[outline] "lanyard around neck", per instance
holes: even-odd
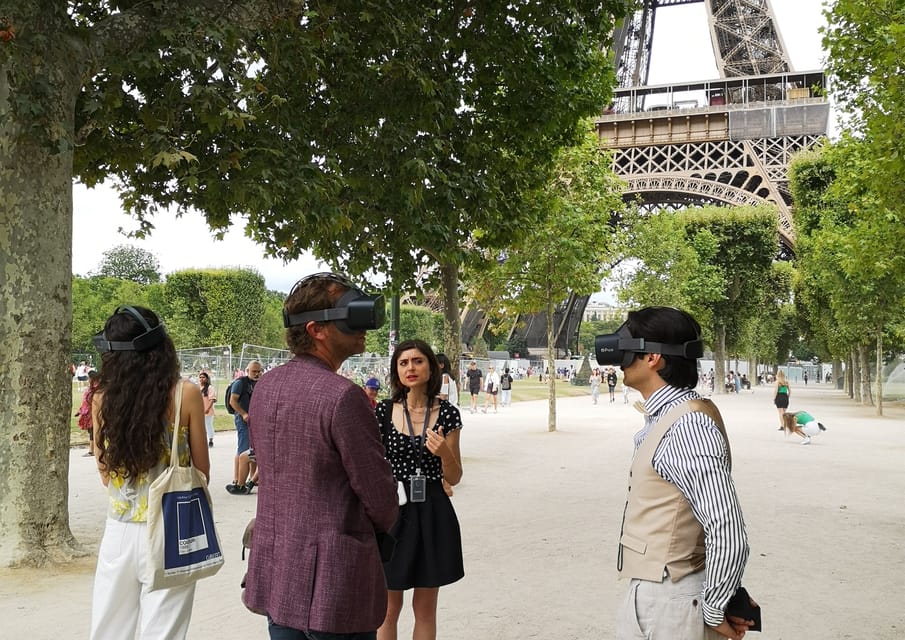
[[[416,438],[414,432],[413,425],[407,404],[407,398],[403,396],[402,405],[403,411],[410,435],[412,444],[415,448],[417,453],[417,468],[420,470],[423,455],[423,451],[429,422],[433,399],[429,397],[425,410],[425,414],[423,428],[420,436]]]

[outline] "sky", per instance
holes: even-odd
[[[306,275],[327,268],[309,255],[285,265],[281,260],[266,257],[262,249],[244,235],[244,220],[238,219],[222,241],[215,240],[199,212],[188,212],[178,219],[172,212],[162,212],[153,218],[154,230],[149,238],[142,240],[127,237],[118,230],[132,231],[138,228],[137,223],[123,211],[114,188],[107,184],[90,190],[76,183],[74,187],[73,274],[84,276],[94,272],[106,251],[120,244],[129,244],[143,248],[157,257],[163,275],[186,268],[230,267],[251,267],[263,275],[268,289],[288,292],[296,281]],[[713,79],[718,77],[711,44],[704,3],[692,4],[658,9],[651,55],[650,84]],[[804,71],[821,68],[824,64],[818,28],[824,24],[821,0],[773,0],[772,4],[783,39],[795,70]],[[599,298],[609,298],[608,294],[602,293]]]

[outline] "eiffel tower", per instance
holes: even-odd
[[[613,153],[613,169],[628,185],[624,195],[627,202],[638,199],[649,209],[677,209],[700,204],[772,204],[778,211],[779,257],[790,257],[794,242],[787,168],[792,154],[817,144],[827,130],[829,112],[824,71],[794,72],[769,0],[643,0],[634,14],[626,18],[614,35],[617,84],[614,100],[595,121],[602,145]],[[648,85],[651,49],[659,9],[704,2],[716,63],[721,78],[709,81]],[[555,310],[556,348],[562,352],[574,344],[588,297],[572,295]],[[530,349],[546,346],[546,322],[542,313],[521,317],[511,332],[525,336]],[[470,344],[487,323],[473,309],[463,314],[463,341]]]

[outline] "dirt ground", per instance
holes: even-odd
[[[463,532],[466,578],[440,590],[439,636],[440,640],[602,639],[614,637],[614,611],[626,586],[616,578],[615,559],[633,435],[642,417],[618,395],[611,405],[604,394],[598,406],[585,397],[558,401],[558,431],[547,433],[547,401],[524,402],[490,415],[465,413],[462,440],[465,474],[453,497]],[[745,515],[751,553],[743,583],[762,605],[764,632],[747,636],[767,640],[905,639],[905,616],[899,598],[905,553],[905,409],[888,407],[887,416],[875,417],[873,407],[861,407],[825,384],[794,387],[791,410],[807,409],[829,428],[806,447],[777,431],[778,422],[769,387],[715,399],[726,420],[733,453],[735,481]],[[0,637],[57,640],[87,638],[94,559],[103,526],[105,499],[91,459],[82,457],[84,450],[71,451],[70,511],[72,531],[91,553],[84,560],[50,570],[0,570]],[[246,567],[240,556],[242,530],[255,509],[255,496],[231,496],[222,489],[231,476],[235,434],[218,434],[212,453],[212,488],[220,537],[229,555],[222,572],[199,583],[189,639],[267,638],[265,619],[245,611],[239,601],[239,583]],[[404,612],[399,638],[411,636],[411,613]]]

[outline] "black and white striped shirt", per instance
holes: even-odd
[[[730,473],[730,463],[725,441],[716,424],[705,413],[693,412],[684,415],[667,431],[656,450],[653,459],[654,470],[663,478],[677,487],[685,497],[705,533],[705,578],[702,596],[704,620],[709,626],[717,626],[724,618],[724,609],[740,585],[749,553],[743,517]],[[659,418],[672,408],[688,400],[701,398],[695,391],[665,385],[652,394],[644,404],[647,415],[644,428],[634,436],[636,450]]]

